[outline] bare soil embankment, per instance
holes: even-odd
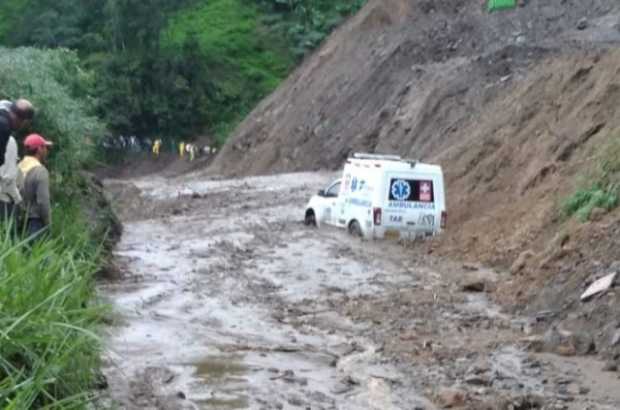
[[[593,279],[609,271],[619,256],[620,213],[613,212],[585,225],[559,218],[558,204],[575,189],[578,180],[595,161],[601,147],[618,136],[620,97],[620,4],[614,0],[531,0],[510,11],[488,14],[480,2],[447,0],[428,1],[374,0],[335,34],[243,122],[210,169],[214,173],[241,175],[340,167],[350,152],[361,151],[395,153],[443,164],[449,197],[450,228],[444,236],[429,246],[429,251],[509,269],[520,256],[523,262],[513,269],[515,275],[497,288],[496,296],[501,302],[533,312],[546,311],[544,326],[557,325],[565,333],[584,332],[594,338],[596,351],[611,351],[612,357],[620,352],[613,346],[619,325],[615,317],[620,305],[614,291],[588,304],[580,304],[578,296]]]

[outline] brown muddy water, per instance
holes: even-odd
[[[109,382],[108,399],[121,409],[366,409],[389,410],[435,409],[457,404],[472,409],[499,408],[616,409],[620,401],[618,394],[585,387],[596,379],[616,383],[600,371],[584,372],[560,358],[539,357],[525,350],[527,318],[512,318],[488,301],[486,294],[462,292],[460,282],[466,274],[459,264],[436,260],[395,243],[361,241],[335,229],[312,229],[301,223],[308,198],[332,179],[332,174],[306,173],[228,180],[210,180],[198,173],[174,179],[154,178],[106,182],[124,220],[125,232],[115,254],[125,273],[122,279],[101,285],[101,293],[115,307],[117,322],[108,329],[105,374]],[[483,270],[475,273],[487,281],[502,280],[502,274]]]

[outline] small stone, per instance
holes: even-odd
[[[484,281],[482,280],[477,279],[473,279],[470,281],[465,282],[462,286],[463,291],[470,292],[484,292],[486,286]]]
[[[605,364],[602,370],[605,372],[614,372],[618,371],[618,366],[616,362],[612,361],[610,361]]]
[[[571,345],[561,345],[556,348],[556,353],[561,356],[569,357],[574,356],[577,354],[576,349]]]
[[[443,388],[437,393],[436,400],[439,405],[445,408],[450,408],[459,407],[463,406],[466,402],[467,396],[465,392],[461,390],[452,388]]]
[[[585,18],[581,18],[577,24],[577,29],[580,30],[585,30],[588,26],[588,22],[587,18],[583,17]]]
[[[180,391],[176,393],[176,395],[178,399],[185,400],[186,398],[186,396],[184,392]]]
[[[620,343],[620,329],[617,329],[611,339],[611,346],[614,347],[619,345]]]
[[[463,269],[469,271],[476,271],[480,270],[480,265],[479,265],[472,263],[464,263],[462,266]]]
[[[585,395],[589,394],[590,390],[589,388],[585,387],[581,386],[583,387],[580,387],[579,392],[580,395]]]
[[[464,381],[466,384],[477,386],[487,386],[491,384],[488,378],[484,376],[480,375],[472,375],[468,376]]]

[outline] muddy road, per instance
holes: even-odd
[[[404,410],[458,407],[473,409],[620,409],[620,394],[615,373],[601,372],[603,365],[592,358],[563,357],[533,352],[546,340],[538,334],[545,318],[510,317],[488,301],[496,283],[509,277],[501,273],[439,260],[419,252],[414,244],[405,247],[396,243],[360,241],[336,229],[313,229],[302,225],[303,207],[310,195],[330,181],[331,174],[306,173],[230,180],[208,180],[198,173],[176,179],[152,178],[127,181],[107,181],[107,187],[125,224],[125,233],[115,255],[124,272],[123,278],[100,285],[102,295],[114,305],[116,321],[108,330],[105,374],[109,384],[108,393],[120,409],[353,409]]]

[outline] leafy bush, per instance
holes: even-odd
[[[367,0],[253,0],[269,13],[263,22],[272,27],[274,31],[285,35],[296,58],[300,59],[320,44],[329,33],[339,25],[344,18],[356,12],[365,4]]]
[[[0,47],[0,98],[15,99],[21,97],[31,99],[37,110],[32,131],[40,132],[53,141],[56,145],[52,152],[53,170],[65,176],[70,176],[74,170],[86,164],[94,157],[94,141],[104,133],[104,126],[97,118],[89,114],[94,101],[88,94],[92,79],[91,74],[82,70],[79,66],[79,60],[75,52],[63,49],[51,50],[42,50],[31,48],[8,49]]]
[[[65,235],[61,238],[39,241],[30,246],[24,243],[19,243],[9,234],[3,234],[0,242],[0,408],[12,409],[49,408],[85,408],[89,398],[87,394],[92,388],[99,362],[100,342],[94,331],[103,309],[89,302],[93,299],[92,274],[97,265],[98,253],[93,249],[87,234],[82,234]],[[69,213],[64,209],[63,216],[72,218],[75,227],[82,226],[79,213]]]
[[[584,179],[588,182],[583,187],[579,189],[563,202],[562,209],[563,213],[567,216],[571,216],[575,215],[580,221],[585,222],[590,218],[592,211],[596,208],[601,208],[609,211],[620,205],[620,141],[614,135],[609,143],[602,147],[601,152],[596,158],[596,162],[594,167]]]
[[[54,140],[56,144],[50,166],[53,184],[54,222],[50,237],[31,245],[18,241],[7,227],[0,226],[0,408],[20,410],[34,408],[85,408],[99,364],[99,341],[93,332],[103,309],[94,303],[92,276],[100,262],[101,237],[94,236],[91,220],[87,220],[81,206],[90,200],[79,186],[83,179],[77,171],[92,159],[94,152],[93,140],[105,129],[98,119],[88,114],[92,101],[87,92],[92,80],[89,74],[79,68],[77,54],[66,50],[39,50],[31,48],[11,49],[0,48],[0,98],[29,98],[35,105],[37,112],[32,129]]]

